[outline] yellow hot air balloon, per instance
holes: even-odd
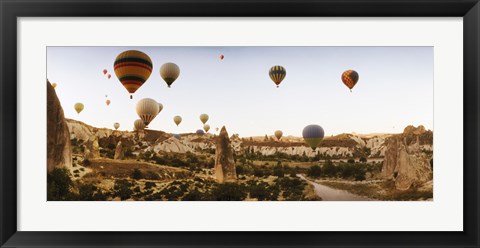
[[[148,79],[152,72],[153,64],[149,56],[141,51],[133,50],[129,50],[121,53],[116,57],[114,64],[114,70],[117,77],[122,84],[127,90],[131,94],[129,99],[132,99],[132,94],[140,88]]]
[[[117,122],[115,123],[114,124],[114,128],[117,130],[120,126],[121,125]]]
[[[108,98],[106,101],[106,105],[109,106],[111,102]]]
[[[153,119],[158,115],[159,111],[159,106],[158,102],[153,99],[149,98],[145,98],[138,101],[136,107],[136,111],[139,117],[143,120],[146,127],[148,127],[148,126]]]
[[[269,75],[271,79],[277,86],[277,88],[278,88],[280,84],[284,79],[286,75],[286,70],[283,66],[277,65],[273,66],[272,66],[269,72]]]
[[[280,130],[276,130],[274,133],[278,141],[279,140],[280,140],[283,135],[283,132]]]
[[[203,127],[203,129],[206,131],[204,132],[208,132],[210,130],[210,126],[207,124],[206,123]]]
[[[161,76],[167,84],[170,89],[172,83],[177,79],[180,73],[180,68],[174,63],[169,62],[171,63],[166,63],[161,66],[160,70],[160,74]]]
[[[78,114],[84,109],[84,105],[81,103],[76,103],[74,106],[74,108]]]
[[[175,116],[173,119],[175,124],[178,126],[181,122],[182,121],[182,117],[180,116]]]
[[[134,129],[135,131],[142,130],[146,127],[143,121],[144,120],[138,119],[134,121]]]
[[[55,89],[57,85],[56,83],[52,83],[52,87]]]
[[[200,117],[201,122],[204,124],[208,121],[209,117],[207,114],[201,114]]]

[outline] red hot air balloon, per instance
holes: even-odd
[[[107,72],[107,70],[105,68],[103,71],[104,76]]]
[[[224,59],[224,55],[222,53],[220,56],[221,61],[222,60]]]
[[[110,79],[111,77],[110,73],[109,75],[108,73],[107,78]]]

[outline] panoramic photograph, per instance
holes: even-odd
[[[46,48],[47,57],[46,80],[47,108],[47,201],[433,201],[433,47],[404,46],[400,47],[257,46],[84,46],[50,46]]]

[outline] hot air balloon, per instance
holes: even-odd
[[[167,84],[170,89],[172,83],[177,79],[180,73],[180,69],[176,64],[172,63],[166,63],[162,65],[160,69],[160,74],[163,79]]]
[[[56,83],[52,83],[52,87],[55,89],[57,85]]]
[[[104,69],[103,72],[104,76],[107,72],[107,69]]]
[[[210,130],[210,126],[207,124],[206,123],[203,127],[203,129],[206,131],[204,132],[208,132]]]
[[[160,103],[158,103],[158,107],[159,107],[158,113],[160,113],[163,109],[163,105]]]
[[[117,122],[113,124],[115,125],[114,126],[115,130],[117,130],[120,126],[121,125]]]
[[[343,73],[341,77],[341,78],[343,82],[350,90],[350,92],[352,92],[352,88],[355,86],[359,79],[359,76],[357,72],[353,70],[348,70],[344,72]]]
[[[182,117],[180,116],[175,116],[173,119],[175,124],[178,126],[181,122],[182,121]]]
[[[179,140],[181,139],[181,135],[179,134],[175,134],[172,136]]]
[[[222,60],[224,59],[224,55],[222,53],[220,56],[221,61]]]
[[[283,135],[283,132],[280,130],[276,130],[274,133],[278,141],[279,140],[280,140]]]
[[[277,86],[278,89],[279,85],[284,79],[286,75],[286,69],[283,67],[279,65],[274,65],[276,66],[272,66],[269,72],[269,75],[271,79]]]
[[[196,132],[196,134],[203,135],[204,133],[204,131],[200,129],[199,128]]]
[[[215,129],[218,133],[219,128],[217,127]]]
[[[111,78],[111,74],[108,74],[107,77],[109,80]]]
[[[145,83],[148,79],[152,72],[153,64],[149,56],[141,51],[133,50],[129,50],[121,53],[116,57],[114,64],[114,70],[117,77],[122,84],[130,94],[130,99],[132,99],[132,94]]]
[[[76,103],[74,106],[74,108],[78,114],[84,109],[84,105],[81,103]]]
[[[143,121],[144,120],[138,119],[134,121],[134,130],[143,130],[145,127],[145,125]]]
[[[201,122],[204,124],[208,121],[209,117],[207,114],[201,114],[200,117]]]
[[[159,104],[154,100],[150,98],[144,98],[140,100],[139,100],[136,105],[136,111],[139,117],[143,120],[146,127],[148,127],[149,123],[158,115],[159,111]]]
[[[108,98],[106,101],[106,105],[109,106],[111,102]]]
[[[316,150],[316,148],[320,143],[322,140],[324,136],[324,131],[322,127],[318,125],[312,124],[313,125],[309,125],[304,128],[302,134],[305,141],[313,150]]]

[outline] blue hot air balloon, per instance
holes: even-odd
[[[175,134],[172,136],[179,140],[181,139],[181,135],[179,134]]]
[[[199,129],[196,131],[196,134],[203,135],[205,132],[203,130]]]
[[[309,125],[304,128],[302,134],[305,141],[313,150],[316,150],[316,148],[321,142],[324,136],[324,131],[322,127],[318,125],[312,124],[313,125]]]

